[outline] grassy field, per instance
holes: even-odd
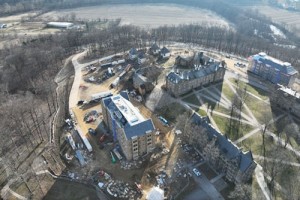
[[[115,19],[122,18],[121,25],[126,25],[130,24],[140,26],[144,28],[152,27],[156,27],[166,25],[175,25],[191,23],[205,23],[217,26],[230,27],[229,23],[224,19],[216,14],[208,10],[173,4],[125,4],[121,5],[107,5],[88,7],[82,7],[78,8],[61,10],[47,13],[41,16],[41,19],[46,19],[50,16],[54,19],[72,13],[76,14],[77,18],[82,19]]]
[[[230,139],[234,141],[235,140],[241,137],[252,130],[253,128],[253,127],[247,124],[241,123],[241,126],[238,134],[237,135],[236,130],[231,129],[230,133],[229,130],[230,119],[222,117],[215,115],[214,114],[213,118],[216,123],[217,124],[219,129],[223,134],[227,134],[227,135]]]
[[[279,115],[280,111],[271,107],[271,105],[264,102],[260,101],[255,98],[251,96],[248,96],[246,100],[246,104],[260,123],[265,124],[263,123],[268,122],[274,118]]]
[[[214,102],[207,98],[202,96],[201,98],[204,104],[205,105],[214,111],[215,111],[225,114],[229,115],[230,114],[230,110],[222,106],[215,102]]]
[[[201,109],[198,110],[198,114],[200,114],[202,116],[207,116],[207,112],[205,110]]]
[[[241,87],[241,88],[245,88],[246,87],[248,92],[252,93],[254,95],[259,97],[264,100],[268,100],[269,99],[268,94],[269,96],[269,93],[261,89],[251,85],[242,81],[240,81],[239,84]],[[236,79],[230,78],[230,82],[234,83],[235,86],[236,84]]]
[[[220,92],[221,92],[229,99],[227,100],[232,100],[234,96],[234,92],[229,88],[228,84],[224,83],[223,82],[222,88]]]
[[[183,99],[184,102],[185,100],[185,102],[200,106],[201,105],[198,99],[195,94],[193,94]]]

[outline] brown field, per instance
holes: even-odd
[[[47,13],[41,16],[42,19],[56,19],[61,16],[64,16],[68,14],[75,13],[79,19],[99,19],[97,18],[106,19],[115,19],[122,18],[121,25],[126,24],[131,24],[139,26],[146,28],[151,27],[156,27],[166,25],[176,25],[190,23],[206,23],[210,25],[219,26],[230,27],[229,23],[224,19],[216,14],[208,10],[200,9],[186,6],[182,6],[174,4],[138,4],[134,5],[130,4],[126,4],[122,5],[107,5],[88,7],[84,7],[72,9],[68,9],[57,11]]]
[[[300,36],[300,13],[290,11],[282,9],[270,7],[271,6],[252,6],[254,7],[249,7],[256,10],[258,10],[258,12],[264,15],[269,18],[276,23],[283,24],[281,25],[286,25],[287,27],[288,28],[299,36]]]

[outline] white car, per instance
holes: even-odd
[[[200,176],[201,174],[198,169],[194,168],[193,171],[196,176]]]

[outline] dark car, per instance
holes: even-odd
[[[94,135],[94,136],[98,134],[97,133],[94,129],[90,128],[88,130],[89,134]]]

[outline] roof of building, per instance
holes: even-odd
[[[164,198],[164,190],[163,190],[158,187],[153,187],[148,193],[146,199],[149,200],[163,200]]]
[[[143,81],[144,82],[148,82],[149,81],[147,77],[144,76],[144,75],[137,72],[135,74],[134,72],[133,79],[137,79],[137,78]]]
[[[137,53],[137,52],[136,48],[131,48],[129,52],[129,54],[134,55],[138,54]]]
[[[211,141],[212,138],[216,138],[216,143],[218,146],[222,154],[226,156],[229,160],[238,159],[239,161],[239,170],[243,172],[248,169],[253,162],[254,162],[253,159],[251,151],[245,152],[244,152],[240,149],[228,139],[221,133],[216,130],[208,121],[209,120],[205,117],[201,117],[199,114],[195,113],[192,116],[192,122],[203,127],[207,129],[208,137]]]
[[[147,119],[147,120],[142,116],[137,108],[133,106],[129,100],[129,97],[127,92],[122,92],[118,95],[117,95],[110,97],[105,98],[102,100],[104,104],[108,109],[112,117],[119,126],[119,127],[123,128],[127,139],[129,139],[135,136],[138,136],[143,135],[148,131],[153,131],[155,128],[151,119]]]
[[[252,56],[253,59],[260,63],[262,63],[268,67],[273,67],[277,70],[278,70],[282,73],[292,75],[299,73],[295,69],[290,63],[279,60],[270,56],[265,53],[262,52],[258,54]]]
[[[158,45],[155,43],[149,48],[153,51],[155,51],[160,49]]]
[[[143,52],[139,52],[138,57],[140,59],[144,59],[145,57],[145,53]]]
[[[300,99],[300,93],[294,90],[292,90],[292,89],[279,84],[277,84],[278,88],[278,90],[279,90],[289,95],[298,98],[296,99]]]
[[[170,53],[170,50],[165,47],[164,46],[161,50],[162,55],[163,54]]]
[[[75,24],[68,22],[48,22],[47,25],[49,26],[60,27],[65,28],[73,26]]]
[[[175,71],[170,72],[167,76],[167,79],[176,84],[181,82],[182,81],[195,79],[206,76],[210,74],[214,73],[220,69],[221,68],[223,68],[219,62],[212,62],[214,63],[210,63],[206,66],[202,66],[196,69],[190,70],[186,70],[179,72],[173,72]]]

